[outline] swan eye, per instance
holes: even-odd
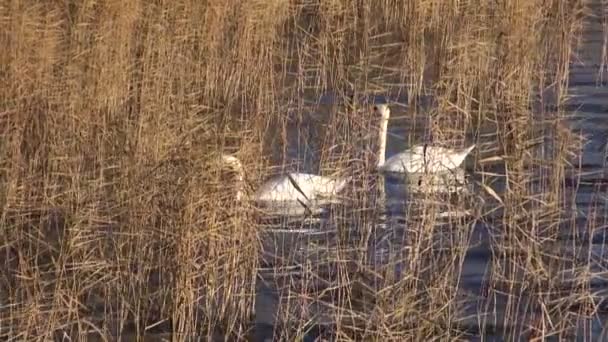
[[[378,107],[376,106],[374,106],[373,109],[374,111],[378,111]]]

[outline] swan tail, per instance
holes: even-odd
[[[352,176],[348,176],[348,177],[341,178],[338,180],[336,182],[335,189],[334,187],[336,193],[344,189],[345,187],[353,178]]]
[[[476,144],[472,144],[472,145],[461,150],[459,154],[460,159],[463,161],[476,146]]]
[[[461,165],[469,154],[476,146],[476,144],[472,144],[472,145],[463,149],[458,152],[454,159],[452,159],[453,164],[457,167]]]
[[[323,189],[317,190],[317,195],[323,198],[332,197],[336,195],[345,188],[348,183],[354,177],[350,176],[351,177],[346,177],[334,179],[325,185]]]
[[[472,145],[468,147],[463,150],[463,154],[466,156],[467,155],[474,149],[475,149],[476,145],[477,144],[472,144]]]

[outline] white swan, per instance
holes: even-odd
[[[475,148],[475,144],[463,149],[452,149],[439,146],[421,145],[416,145],[385,160],[386,146],[388,123],[390,116],[390,108],[385,104],[380,104],[373,107],[374,114],[381,116],[380,132],[379,137],[379,152],[377,168],[381,171],[399,173],[437,173],[450,171],[460,166],[469,153]]]
[[[305,173],[290,173],[287,175],[282,175],[269,179],[256,190],[252,197],[253,200],[259,202],[271,202],[298,201],[306,203],[319,199],[334,196],[343,189],[351,178],[334,178]],[[230,155],[222,155],[222,161],[233,169],[237,174],[238,189],[237,190],[236,199],[240,201],[243,197],[244,187],[244,169],[239,159]],[[298,188],[292,183],[296,182]]]

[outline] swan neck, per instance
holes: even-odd
[[[235,196],[237,201],[241,201],[242,200],[245,186],[244,185],[244,172],[243,168],[241,164],[239,164],[236,169],[237,170],[236,183],[237,181],[236,188],[236,194]]]
[[[242,200],[244,193],[245,187],[245,183],[244,185],[245,180],[244,169],[240,160],[236,159],[233,163],[230,164],[233,168],[236,174],[236,185],[235,183],[236,191],[235,197],[237,201],[238,201]]]
[[[388,119],[386,118],[382,118],[380,124],[379,134],[378,155],[377,167],[381,167],[384,165],[386,152],[387,139]]]

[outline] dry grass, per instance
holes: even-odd
[[[337,208],[329,219],[335,236],[311,258],[286,260],[275,263],[277,284],[293,295],[284,297],[276,337],[287,341],[304,332],[315,319],[331,326],[331,335],[344,340],[452,340],[495,331],[512,339],[518,336],[567,338],[597,310],[590,287],[590,259],[564,252],[559,232],[582,230],[566,209],[576,193],[567,191],[563,178],[575,173],[580,139],[568,129],[562,105],[567,97],[568,66],[585,16],[583,0],[473,1],[345,1],[230,0],[190,1],[54,1],[12,0],[0,4],[0,174],[1,227],[0,336],[17,340],[45,340],[66,336],[80,340],[168,334],[178,341],[220,335],[235,340],[248,337],[253,322],[256,281],[266,234],[256,211],[245,202],[234,202],[235,189],[218,162],[219,153],[236,153],[246,166],[248,183],[253,188],[271,171],[268,165],[326,173],[347,168],[359,177],[350,191],[351,205]],[[427,131],[435,141],[464,146],[473,140],[479,144],[471,163],[481,184],[479,196],[455,200],[430,197],[402,204],[406,218],[394,221],[381,211],[384,196],[372,174],[374,121],[359,98],[372,95],[408,98],[392,110],[406,116],[415,131]],[[485,277],[487,300],[477,301],[478,325],[467,323],[459,278],[475,224],[490,232],[493,263]],[[440,225],[440,207],[457,203],[474,209],[474,219],[452,219]],[[388,241],[386,261],[370,262],[369,248]],[[332,106],[314,104],[326,92],[338,99]],[[295,260],[301,264],[296,275],[279,275]],[[501,315],[489,317],[499,297],[506,302]],[[300,165],[288,165],[295,152],[300,156]],[[583,229],[592,234],[598,227],[590,221]],[[407,134],[407,144],[421,137]],[[326,303],[322,310],[309,303]]]

